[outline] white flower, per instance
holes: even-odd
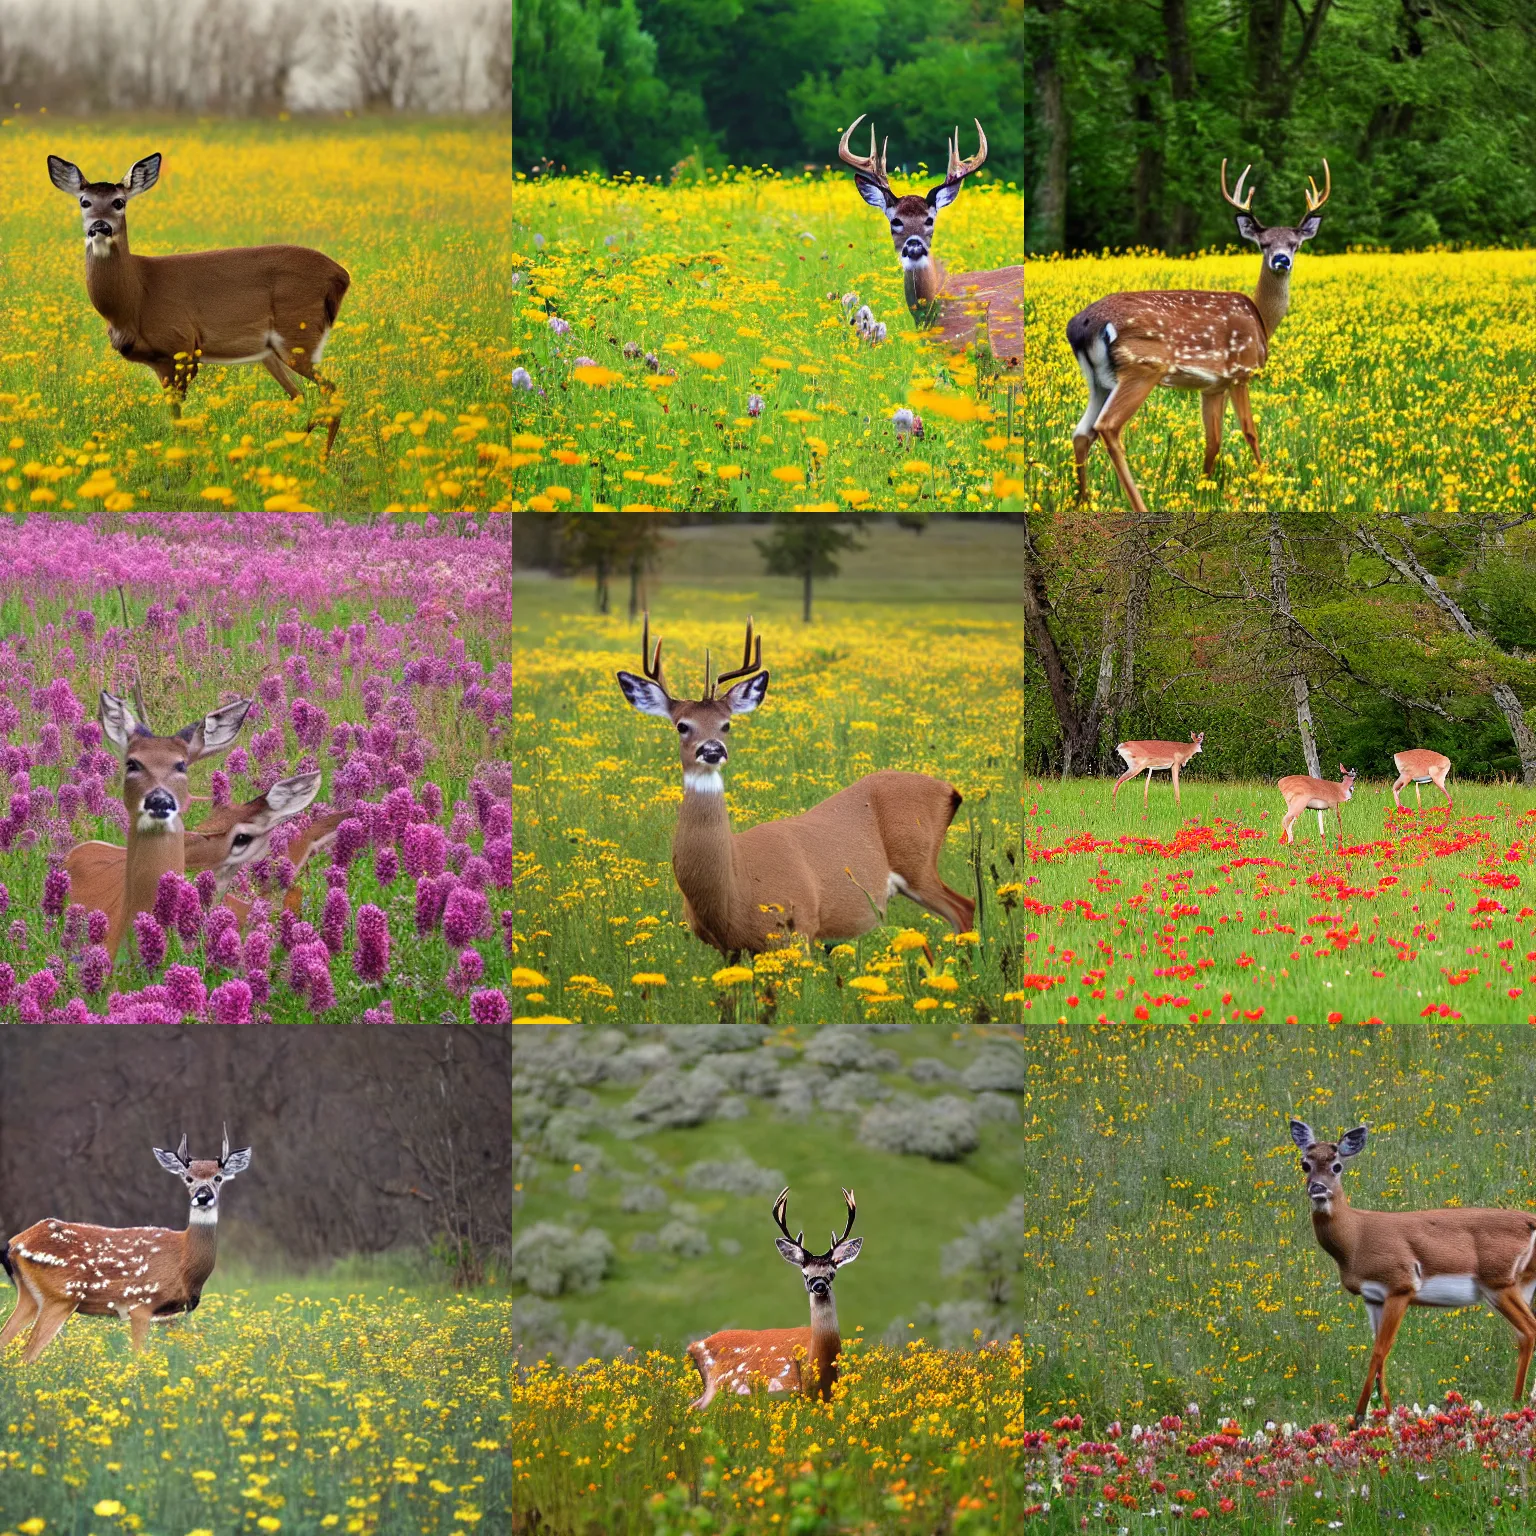
[[[583,356],[575,359],[573,366],[578,367],[589,367],[596,366],[596,361],[588,357]]]
[[[866,334],[874,323],[872,312],[868,305],[862,305],[855,314],[852,321],[853,326],[862,335]]]
[[[869,334],[869,344],[876,345],[883,343],[887,335],[887,328],[884,322],[877,322]]]
[[[857,293],[849,291],[842,296],[840,304],[845,316],[850,316],[859,303],[859,297]]]
[[[569,323],[558,316],[551,316],[549,320],[549,327],[555,335],[567,335],[571,328]]]
[[[622,349],[623,355],[627,358],[632,359],[640,355],[641,349],[638,343],[631,341],[625,343]]]
[[[747,404],[747,412],[750,417],[756,417],[762,414],[764,407],[764,399],[756,393],[750,395]]]
[[[514,272],[510,280],[513,287],[519,286],[524,275],[520,272]]]
[[[898,436],[910,434],[913,430],[913,425],[916,419],[912,411],[904,406],[897,409],[892,418]]]
[[[525,368],[520,366],[513,369],[511,377],[512,387],[522,389],[530,392],[534,387],[531,377]]]

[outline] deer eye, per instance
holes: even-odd
[[[174,771],[178,773],[185,773],[186,771],[187,765],[185,761],[180,761],[175,764]]]
[[[113,207],[119,210],[123,209],[125,205],[125,199],[119,198],[113,201]]]
[[[1335,1162],[1332,1166],[1332,1171],[1335,1175],[1341,1173],[1342,1169],[1342,1164],[1339,1162]]]
[[[83,208],[89,208],[89,200],[84,197],[80,197],[80,206]]]
[[[250,844],[252,840],[251,835],[244,833],[237,833],[232,841],[233,848],[242,848]]]
[[[216,1185],[222,1183],[222,1175],[216,1174],[214,1177],[213,1181]]]
[[[677,723],[677,729],[680,734],[686,734],[689,728],[688,722],[684,721]]]
[[[129,773],[138,773],[143,771],[141,763],[137,759],[129,758],[125,764],[125,771]]]
[[[721,725],[720,729],[722,733],[728,732],[730,728],[729,721]]]

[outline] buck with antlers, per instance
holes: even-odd
[[[880,925],[891,897],[900,892],[962,933],[971,926],[975,903],[943,883],[936,865],[950,823],[963,798],[950,784],[920,773],[878,770],[801,814],[731,833],[720,766],[729,759],[725,741],[732,717],[754,711],[765,697],[770,674],[761,669],[761,636],[754,655],[752,620],[748,620],[742,666],[712,679],[706,652],[705,691],[700,701],[672,699],[662,677],[661,640],[651,656],[647,612],[642,637],[643,678],[620,670],[616,677],[627,700],[639,712],[667,720],[678,731],[684,792],[673,843],[672,863],[691,930],[733,961],[739,951],[761,952],[792,933],[808,940],[853,938]],[[719,684],[744,678],[718,697]]]
[[[1345,1164],[1363,1150],[1368,1135],[1365,1125],[1350,1130],[1336,1143],[1320,1143],[1307,1123],[1292,1119],[1289,1132],[1300,1151],[1316,1240],[1338,1266],[1342,1288],[1364,1300],[1374,1339],[1366,1380],[1353,1414],[1356,1421],[1363,1419],[1374,1387],[1379,1386],[1383,1407],[1391,1408],[1384,1368],[1408,1306],[1459,1308],[1486,1304],[1510,1322],[1520,1341],[1513,1403],[1520,1407],[1536,1339],[1536,1319],[1530,1304],[1536,1285],[1536,1214],[1521,1210],[1458,1207],[1401,1212],[1361,1211],[1350,1206],[1340,1183]]]
[[[184,813],[190,801],[189,768],[195,762],[219,754],[232,745],[254,701],[246,698],[224,706],[169,737],[156,736],[145,722],[141,696],[137,698],[137,716],[129,702],[103,691],[100,696],[100,720],[104,734],[122,756],[124,768],[124,803],[128,813],[127,848],[99,842],[79,843],[65,859],[73,895],[83,906],[107,911],[110,921],[106,945],[114,961],[123,936],[137,913],[153,909],[160,877],[169,870],[184,875],[186,867]]]
[[[1266,228],[1250,215],[1254,189],[1242,198],[1247,166],[1232,193],[1227,190],[1224,159],[1221,171],[1222,196],[1235,208],[1239,235],[1259,245],[1263,259],[1254,297],[1223,291],[1163,291],[1118,293],[1097,301],[1068,321],[1066,336],[1089,388],[1089,402],[1072,435],[1079,493],[1088,496],[1087,463],[1094,441],[1101,437],[1122,486],[1136,513],[1148,511],[1129,469],[1120,434],[1155,387],[1199,390],[1205,437],[1204,475],[1209,478],[1219,453],[1226,402],[1229,396],[1256,464],[1262,463],[1248,392],[1249,381],[1266,363],[1271,339],[1289,307],[1289,281],[1293,261],[1303,242],[1314,237],[1320,228],[1322,208],[1331,193],[1331,173],[1324,159],[1325,187],[1320,193],[1310,177],[1306,215],[1298,225]]]
[[[125,202],[156,185],[162,160],[157,152],[135,163],[123,183],[88,183],[77,166],[52,154],[47,158],[52,185],[78,201],[85,230],[87,292],[95,309],[108,321],[110,345],[126,359],[151,367],[169,396],[173,417],[179,419],[188,388],[202,365],[262,363],[292,400],[302,394],[294,374],[310,379],[328,397],[336,387],[315,372],[351,278],[337,262],[313,249],[289,245],[246,247],[147,258],[129,252]],[[340,410],[328,409],[327,455],[339,428]]]
[[[855,170],[855,185],[863,200],[888,218],[893,243],[903,270],[905,300],[918,325],[940,324],[945,342],[959,348],[976,340],[979,321],[985,323],[989,344],[996,359],[1009,370],[1022,367],[1023,266],[949,275],[932,252],[936,215],[958,197],[964,178],[984,164],[988,153],[987,139],[977,119],[979,150],[973,158],[960,158],[958,128],[948,143],[948,170],[944,181],[923,195],[897,196],[889,185],[886,159],[887,137],[877,155],[874,126],[871,131],[869,156],[855,156],[848,147],[852,133],[864,117],[862,113],[843,134],[838,156]]]
[[[218,1203],[222,1185],[249,1167],[251,1147],[231,1153],[226,1126],[219,1160],[188,1160],[188,1139],[184,1133],[176,1153],[153,1147],[156,1161],[185,1184],[190,1202],[188,1227],[181,1231],[155,1227],[111,1228],[50,1218],[38,1221],[0,1246],[0,1263],[17,1288],[17,1305],[0,1334],[0,1352],[30,1324],[31,1332],[22,1360],[33,1364],[75,1311],[90,1316],[116,1315],[130,1322],[132,1349],[141,1351],[151,1324],[195,1309],[215,1264]]]
[[[810,1327],[761,1330],[724,1330],[689,1345],[688,1352],[700,1374],[705,1389],[689,1406],[694,1409],[706,1408],[722,1387],[734,1394],[747,1394],[760,1384],[770,1391],[800,1392],[829,1402],[837,1376],[840,1338],[832,1287],[839,1268],[855,1261],[862,1246],[862,1237],[848,1240],[857,1213],[853,1192],[842,1190],[849,1217],[841,1239],[833,1230],[830,1250],[816,1255],[803,1248],[803,1231],[791,1239],[786,1223],[788,1187],[776,1200],[772,1213],[783,1235],[774,1241],[783,1258],[801,1269],[810,1304]]]

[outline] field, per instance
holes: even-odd
[[[946,883],[973,896],[978,870],[986,907],[980,934],[961,935],[902,898],[891,903],[884,926],[827,954],[791,949],[759,955],[753,969],[726,970],[724,958],[687,930],[669,855],[681,788],[677,749],[668,730],[632,712],[613,678],[617,669],[637,669],[640,623],[591,614],[591,587],[518,576],[513,634],[520,691],[514,743],[518,822],[514,984],[525,996],[518,1017],[594,1022],[726,1019],[786,1024],[834,1020],[997,1017],[1008,1005],[1006,972],[1018,950],[1020,913],[1003,905],[1019,882],[1019,783],[1016,753],[1020,700],[1019,544],[1016,527],[943,523],[916,538],[895,528],[877,527],[868,557],[844,557],[848,582],[822,586],[816,624],[801,625],[798,581],[755,576],[754,528],[684,531],[708,537],[681,542],[685,565],[651,602],[652,632],[665,638],[671,678],[697,690],[706,645],[719,657],[739,642],[746,615],[755,615],[773,685],[762,709],[746,720],[726,774],[728,808],[735,828],[802,811],[868,772],[891,766],[933,774],[957,786],[965,798],[939,862]],[[919,935],[928,935],[939,965],[931,976],[920,962]]]
[[[1304,246],[1291,277],[1291,306],[1252,393],[1264,467],[1257,471],[1230,412],[1216,478],[1201,481],[1203,439],[1198,402],[1187,391],[1157,390],[1139,412],[1125,438],[1131,469],[1149,506],[1161,515],[1207,514],[1225,505],[1263,510],[1276,501],[1302,520],[1313,514],[1363,521],[1374,515],[1453,513],[1475,505],[1493,521],[1527,509],[1536,472],[1536,436],[1532,432],[1536,347],[1518,318],[1536,294],[1536,252],[1494,251],[1315,256]],[[1182,259],[1137,256],[1034,262],[1026,275],[1025,437],[1044,482],[1063,498],[1073,491],[1071,433],[1087,399],[1086,387],[1063,333],[1067,320],[1088,303],[1119,290],[1222,287],[1251,293],[1260,267],[1255,253]],[[1101,445],[1091,457],[1090,483],[1105,509],[1121,510],[1125,499]]]
[[[1365,1121],[1372,1137],[1345,1182],[1359,1207],[1401,1209],[1452,1203],[1535,1206],[1536,1152],[1528,1135],[1536,1064],[1507,1029],[1442,1018],[1289,1028],[1278,1018],[1191,1021],[1169,1009],[1110,1025],[1080,1007],[1062,1024],[1036,1014],[1019,1038],[1026,1074],[1008,1093],[1018,1117],[985,1122],[979,1148],[953,1163],[880,1152],[859,1135],[857,1115],[799,1113],[761,1076],[744,1117],[634,1136],[619,1040],[522,1040],[517,1090],[531,1144],[519,1230],[550,1222],[606,1234],[613,1244],[601,1283],[557,1300],[567,1317],[620,1324],[639,1352],[581,1372],[534,1371],[513,1386],[514,1502],[522,1531],[843,1532],[1178,1529],[1174,1515],[1237,1531],[1527,1531],[1534,1410],[1504,1416],[1516,1364],[1513,1334],[1486,1312],[1411,1312],[1388,1371],[1399,1415],[1344,1434],[1370,1345],[1365,1315],[1314,1240],[1286,1117],[1299,1114],[1327,1135]],[[792,1186],[790,1221],[822,1233],[845,1182],[856,1189],[865,1250],[836,1282],[846,1368],[832,1407],[757,1397],[686,1414],[697,1378],[680,1345],[716,1328],[803,1325],[804,1290],[773,1250],[769,1205],[780,1178]],[[1003,1032],[947,1031],[929,1021],[878,1038],[900,1066],[877,1074],[889,1089],[910,1092],[919,1058],[954,1068],[998,1046]],[[953,1246],[979,1221],[992,1233],[986,1266],[952,1263]],[[527,1113],[563,1076],[592,1086],[550,1117]],[[823,1054],[784,1034],[768,1042],[789,1075]],[[756,1192],[734,1194],[701,1171],[745,1162]],[[969,1318],[1002,1348],[966,1352],[952,1335]],[[687,1050],[688,1029],[664,1033],[670,1050]]]
[[[35,1366],[22,1367],[14,1349],[0,1374],[0,1412],[9,1427],[0,1451],[0,1528],[9,1536],[125,1532],[156,1536],[230,1532],[449,1533],[472,1536],[504,1526],[510,1488],[503,1360],[511,1344],[507,1302],[423,1286],[374,1292],[298,1280],[254,1290],[210,1290],[187,1323],[156,1330],[142,1356],[130,1353],[127,1326],[112,1320],[74,1318]],[[8,1311],[14,1294],[3,1286],[0,1303]]]
[[[793,178],[743,172],[670,187],[583,176],[513,186],[514,278],[527,300],[518,312],[513,356],[529,387],[513,391],[513,482],[519,506],[544,509],[567,505],[613,510],[799,508],[804,510],[1015,507],[1022,494],[1022,457],[1003,389],[988,384],[974,362],[922,346],[902,297],[900,268],[884,221],[858,199],[850,175]],[[938,221],[934,251],[951,272],[989,270],[1022,262],[1022,203],[1016,185],[973,179]],[[854,292],[888,328],[886,342],[871,348],[850,327],[839,300]],[[915,409],[925,424],[921,442],[897,432],[892,419],[900,408]]]
[[[506,643],[509,526],[432,531],[418,524],[325,527],[312,518],[98,517],[86,522],[32,518],[0,528],[0,767],[8,778],[8,817],[0,826],[0,1016],[23,1022],[145,1022],[354,1019],[505,1021],[512,918],[496,909],[511,880],[510,778],[501,759],[512,694]],[[114,972],[60,864],[73,843],[94,837],[121,844],[128,828],[118,756],[101,748],[98,691],[129,692],[136,668],[155,729],[172,732],[232,696],[258,699],[233,749],[212,767],[192,765],[192,794],[241,805],[284,775],[321,768],[325,778],[314,808],[275,833],[272,851],[241,877],[264,904],[244,939],[217,930],[210,891],[173,890],[144,935],[127,934]],[[281,848],[323,805],[349,810],[354,826],[300,871],[303,911],[297,923],[279,907],[295,871]]]
[[[1528,905],[1532,832],[1536,809],[1520,791],[1462,784],[1450,809],[1432,788],[1419,808],[1410,788],[1396,810],[1386,783],[1361,781],[1343,812],[1343,851],[1331,816],[1319,840],[1315,812],[1303,813],[1290,848],[1278,843],[1283,801],[1271,785],[1194,783],[1184,779],[1181,815],[1165,782],[1154,784],[1145,816],[1139,786],[1128,782],[1113,809],[1107,781],[1031,784],[1026,792],[1025,1019],[1087,1016],[1127,1023],[1165,1009],[1205,1028],[1249,1022],[1377,1024],[1433,1015],[1482,1023],[1536,1021],[1536,906]]]
[[[0,224],[5,280],[0,306],[0,510],[28,509],[486,511],[510,502],[507,393],[511,312],[504,215],[494,215],[512,168],[506,126],[493,121],[79,122],[17,118],[0,125],[0,179],[8,190]],[[291,403],[263,367],[209,367],[194,381],[178,428],[150,369],[118,358],[85,290],[80,210],[49,182],[45,161],[50,152],[77,163],[88,178],[115,180],[155,149],[165,156],[159,184],[131,205],[128,234],[135,254],[157,255],[239,245],[289,243],[320,248],[347,269],[352,281],[319,370],[337,383],[344,416],[333,455],[321,466],[324,433],[302,431],[321,397],[313,385]]]

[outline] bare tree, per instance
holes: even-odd
[[[397,10],[384,0],[371,0],[339,16],[347,54],[356,83],[359,103],[364,111],[397,110],[425,102],[435,70],[434,48],[422,20],[412,11]]]
[[[490,90],[492,109],[500,111],[510,111],[512,91],[512,45],[511,12],[508,6],[497,4],[489,7],[481,13],[487,41],[485,71]]]

